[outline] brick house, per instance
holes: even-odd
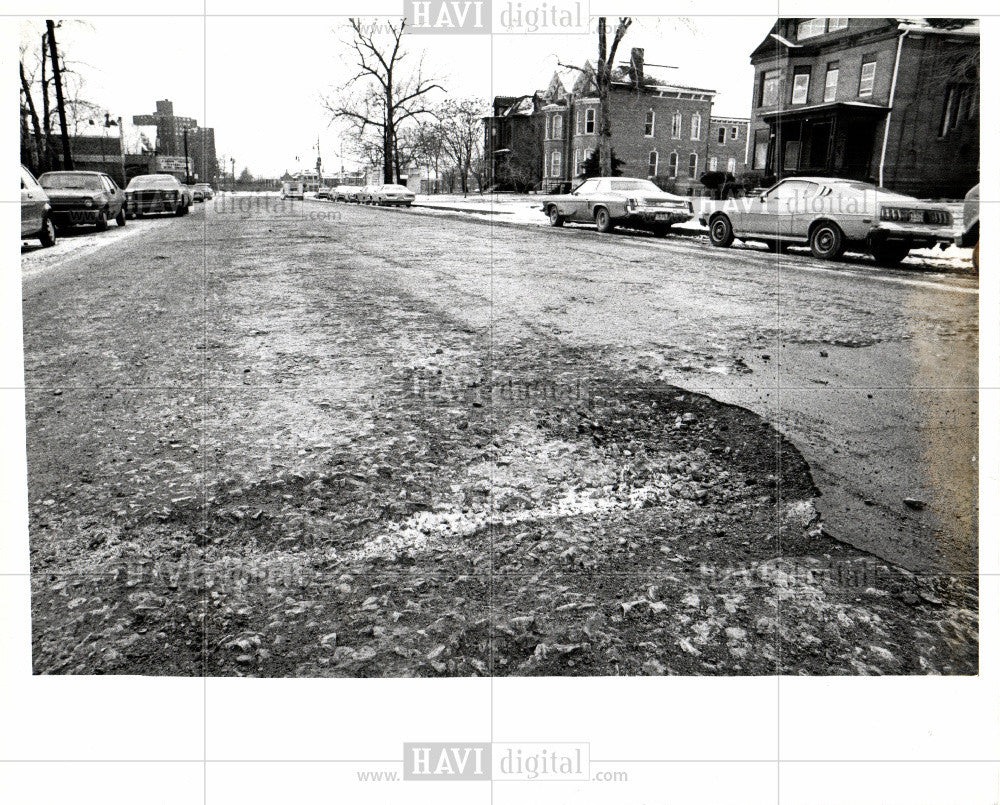
[[[542,178],[542,129],[545,120],[540,110],[544,102],[538,92],[532,95],[516,96],[498,96],[494,98],[492,115],[484,117],[486,168],[485,184],[499,189],[524,191],[538,186]]]
[[[798,174],[838,175],[870,181],[898,191],[924,197],[960,197],[978,181],[979,143],[979,30],[977,21],[950,19],[850,18],[779,18],[768,37],[750,54],[755,70],[748,167],[779,177]]]
[[[751,122],[746,118],[712,117],[708,134],[706,171],[716,171],[727,172],[735,176],[744,172],[746,163],[749,127]]]
[[[697,194],[703,191],[699,178],[706,168],[714,91],[672,83],[646,70],[643,48],[633,48],[629,62],[615,69],[611,84],[612,100],[612,151],[622,163],[622,175],[654,179],[681,194]],[[586,160],[599,146],[600,101],[589,62],[582,71],[557,72],[542,95],[544,119],[542,189],[549,191],[578,179]]]

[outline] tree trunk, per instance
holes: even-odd
[[[63,150],[63,166],[65,170],[73,170],[73,165],[61,77],[61,69],[59,64],[54,22],[46,19],[49,49],[53,71],[53,77],[56,89],[57,105],[61,129],[61,135]]]
[[[44,147],[39,120],[34,102],[31,94],[30,85],[25,75],[23,64],[19,64],[21,83],[30,117],[34,135],[35,145],[35,158],[32,160],[35,164],[31,167],[36,171],[36,175],[43,172],[44,162]]]
[[[46,33],[41,36],[41,79],[42,101],[42,114],[44,161],[40,167],[48,170],[58,168],[58,157],[54,140],[52,136],[51,124],[52,116],[49,89],[50,80],[47,75],[48,57],[48,38]]]

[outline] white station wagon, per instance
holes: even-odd
[[[913,248],[921,248],[952,242],[955,236],[951,214],[943,205],[929,203],[860,181],[832,178],[795,177],[783,180],[759,195],[713,202],[704,208],[699,220],[708,226],[712,245],[728,248],[734,239],[763,241],[774,251],[789,245],[808,245],[816,258],[837,259],[848,247],[869,253],[881,264],[892,265],[900,263]]]
[[[542,210],[548,216],[552,226],[561,226],[564,222],[595,223],[599,232],[610,232],[616,225],[652,231],[657,234],[666,234],[672,224],[690,220],[693,216],[692,203],[686,198],[665,192],[649,180],[621,177],[589,178],[569,194],[550,196],[543,201]]]

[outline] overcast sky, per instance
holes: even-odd
[[[320,98],[352,75],[347,48],[340,41],[348,35],[344,18],[179,17],[138,19],[110,17],[83,23],[66,22],[58,34],[67,56],[84,79],[82,96],[130,122],[132,115],[154,112],[156,99],[172,99],[176,113],[215,128],[218,156],[235,158],[237,173],[247,166],[254,175],[273,175],[314,164],[317,136],[327,173],[338,169],[342,132],[320,105]],[[677,66],[665,73],[674,81],[718,91],[714,112],[721,116],[749,116],[753,72],[748,53],[766,36],[774,17],[716,17],[697,18],[647,17],[636,19],[618,54],[627,60],[630,47],[644,47],[646,63]],[[406,36],[409,64],[423,56],[425,73],[439,79],[451,96],[489,99],[496,94],[525,94],[546,86],[558,61],[580,63],[596,54],[596,35],[547,35],[453,36]],[[24,22],[21,41],[35,47],[41,22]],[[349,169],[354,163],[345,149],[345,163]]]

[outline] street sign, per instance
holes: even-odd
[[[157,169],[161,172],[190,172],[190,160],[186,160],[184,157],[174,156],[157,156]]]

